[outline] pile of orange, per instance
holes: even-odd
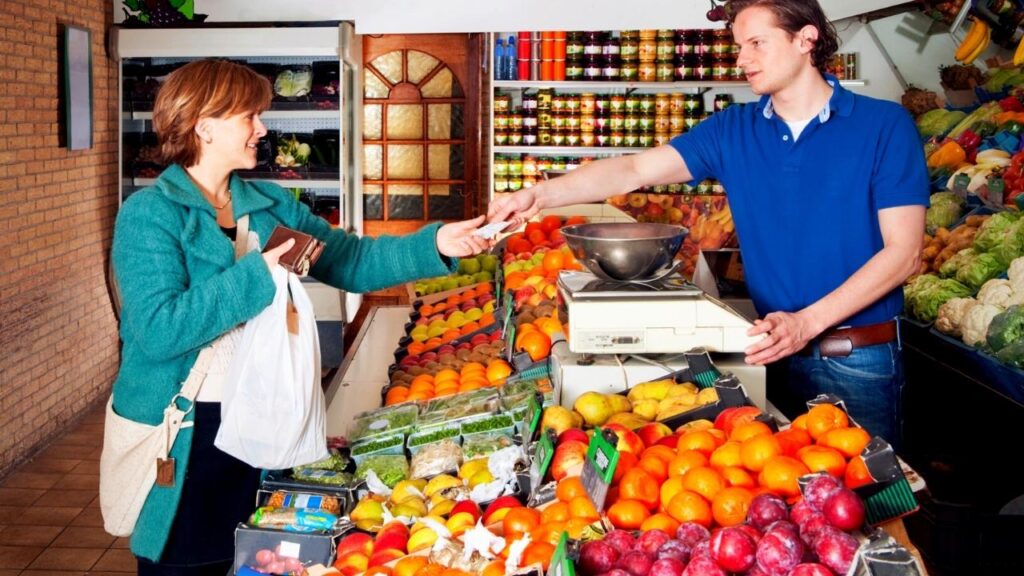
[[[469,362],[463,365],[460,371],[449,368],[440,369],[436,374],[419,374],[410,381],[408,386],[394,386],[385,393],[385,406],[410,401],[418,401],[495,386],[501,386],[513,370],[503,359],[493,359],[486,367],[478,362]]]
[[[549,335],[532,323],[524,323],[518,327],[513,349],[517,352],[526,352],[534,362],[542,360],[549,356],[552,343]]]

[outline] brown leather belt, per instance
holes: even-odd
[[[848,357],[855,348],[882,344],[894,341],[898,338],[896,319],[885,322],[856,327],[840,328],[831,329],[812,341],[797,353],[801,355],[813,355],[816,344],[821,357]]]

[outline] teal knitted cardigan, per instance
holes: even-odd
[[[275,285],[261,254],[253,252],[236,261],[233,244],[219,228],[214,211],[182,167],[173,164],[149,187],[130,196],[117,215],[111,256],[122,295],[121,336],[123,342],[121,367],[113,386],[113,403],[116,413],[133,420],[155,425],[162,420],[162,412],[180,388],[201,349],[232,328],[258,315],[274,299]],[[455,269],[455,262],[438,255],[435,236],[440,224],[431,224],[412,234],[400,237],[361,238],[333,228],[275,183],[242,180],[233,174],[230,181],[235,219],[248,213],[250,230],[257,233],[262,246],[277,223],[301,230],[326,242],[325,250],[309,275],[342,290],[362,293],[420,278],[445,274]],[[154,487],[145,503],[130,543],[133,554],[155,561],[161,557],[179,502],[192,439],[192,428],[182,428],[170,452],[177,462],[173,487]]]

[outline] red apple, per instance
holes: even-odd
[[[559,445],[555,450],[550,467],[552,477],[556,480],[560,480],[565,477],[580,474],[586,457],[588,446],[581,441],[571,440]]]
[[[557,444],[560,445],[569,441],[578,441],[584,444],[589,444],[590,437],[582,430],[577,428],[571,428],[564,431],[557,437]]]
[[[474,521],[479,520],[481,516],[481,512],[478,504],[477,504],[471,500],[462,500],[455,505],[448,515],[452,516],[460,512],[467,512],[473,516]]]
[[[660,422],[650,422],[636,429],[635,432],[647,447],[656,445],[660,439],[667,437],[672,435],[672,429]]]
[[[631,452],[635,455],[639,456],[645,448],[644,443],[636,433],[622,425],[621,424],[606,424],[603,428],[611,430],[617,435],[619,440],[616,447],[619,452],[625,451]]]
[[[657,441],[656,445],[662,445],[673,449],[674,451],[677,447],[678,443],[679,434],[674,434],[662,438]]]
[[[368,561],[367,567],[381,566],[387,563],[405,556],[406,552],[403,550],[398,550],[391,548],[378,551],[371,555]]]
[[[497,517],[493,515],[501,510],[507,510],[518,507],[522,507],[522,505],[516,497],[507,495],[501,496],[494,500],[486,509],[483,514],[482,519],[484,525],[488,525],[492,524],[492,517],[497,521]]]
[[[337,555],[340,556],[355,553],[360,553],[364,554],[368,557],[372,553],[374,542],[373,537],[368,534],[360,532],[356,532],[347,536],[340,541],[337,547]]]
[[[489,342],[488,335],[481,333],[477,333],[472,336],[469,343],[473,346],[477,346],[481,344],[485,344]]]

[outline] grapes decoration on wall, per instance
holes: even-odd
[[[206,19],[207,14],[195,14],[194,9],[194,0],[123,0],[123,8],[125,15],[124,26],[133,27],[175,27],[201,23]]]
[[[710,0],[711,8],[706,14],[706,18],[711,22],[724,22],[728,20],[728,12],[729,8],[728,4],[728,0]]]

